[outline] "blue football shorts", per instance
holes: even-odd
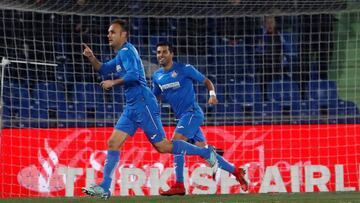
[[[160,115],[159,107],[156,100],[149,100],[148,102],[142,101],[131,107],[127,106],[124,110],[116,124],[115,129],[125,132],[129,135],[133,136],[138,128],[142,129],[151,143],[154,144],[161,141],[165,138],[165,132],[162,125]]]
[[[194,109],[186,112],[182,114],[177,124],[175,131],[176,132],[181,134],[188,138],[188,142],[192,143],[199,142],[205,142],[206,140],[204,135],[200,127],[202,124],[204,120],[204,116],[202,111],[198,109]]]

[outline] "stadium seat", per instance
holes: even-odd
[[[348,101],[340,100],[338,101],[337,116],[337,123],[357,123],[359,120],[359,110],[354,102]]]
[[[257,123],[255,124],[272,124],[270,123],[278,124],[286,120],[282,119],[282,110],[280,105],[276,102],[261,102],[263,103],[256,102],[254,106],[254,116],[256,121],[257,119]]]
[[[336,83],[333,81],[322,80],[318,81],[310,81],[309,88],[309,95],[311,99],[318,100],[323,103],[325,104],[329,104],[326,102],[330,100],[330,102],[338,99],[337,94],[337,90]]]
[[[271,101],[275,102],[279,104],[281,109],[282,115],[295,116],[299,116],[300,114],[300,103],[301,101],[300,96],[300,92],[298,84],[294,82],[292,82],[288,80],[282,80],[280,81],[274,81],[267,86],[267,92],[268,100]]]
[[[75,88],[75,98],[76,104],[80,105],[84,105],[86,109],[89,108],[95,108],[95,106],[99,105],[103,105],[104,101],[103,91],[99,84],[91,83],[76,83]]]
[[[319,63],[321,62],[312,62],[310,65],[310,81],[319,81],[320,79],[320,71],[319,73],[320,67],[319,69],[320,64]]]
[[[120,86],[116,86],[114,87],[110,90],[105,92],[105,94],[108,100],[108,102],[112,103],[116,103],[121,104],[121,105],[125,103],[124,99],[124,95],[123,88]]]
[[[260,89],[256,83],[254,82],[254,78],[249,76],[244,77],[237,77],[230,79],[227,85],[227,92],[228,90],[227,98],[229,111],[233,111],[237,114],[242,114],[246,117],[252,117],[255,110],[255,104],[261,102],[261,98]],[[235,106],[231,105],[235,104]]]
[[[105,100],[105,101],[103,105],[96,105],[93,110],[95,114],[94,117],[96,121],[95,125],[100,127],[105,126],[110,126],[114,125],[114,121],[116,121],[119,117],[123,110],[124,101],[123,96],[123,88],[120,86],[116,86],[111,89],[112,90],[106,91],[104,92]]]
[[[13,83],[10,89],[11,99],[10,97],[11,103],[11,107],[18,113],[17,115],[21,118],[30,118],[30,108],[32,100],[31,99],[29,89],[25,84],[19,84]]]
[[[292,61],[293,61],[297,59],[299,55],[299,47],[298,38],[301,37],[294,33],[288,33],[284,32],[282,35],[282,36],[284,40],[283,48],[284,50],[284,54],[288,59],[290,56],[291,60]]]
[[[319,106],[321,115],[322,114],[331,115],[336,115],[336,109],[338,106],[338,100],[336,83],[334,81],[320,80],[318,81],[310,81],[309,84],[309,99],[313,106],[314,105]]]
[[[42,108],[52,109],[56,109],[58,107],[59,103],[65,102],[66,100],[65,89],[64,85],[60,83],[50,82],[44,83],[46,82],[40,82],[35,84],[32,93],[32,98],[34,98]]]
[[[7,81],[4,81],[3,92],[3,96],[2,100],[3,98],[4,109],[4,113],[8,113],[5,115],[12,115],[12,108],[11,110],[12,104],[12,100],[13,98],[11,92],[11,87],[10,89],[11,83]]]
[[[224,69],[227,74],[243,73],[246,71],[245,66],[246,57],[245,46],[244,41],[240,39],[232,41],[229,39],[222,37],[218,37],[216,41],[215,52],[216,59],[215,63],[219,68]]]

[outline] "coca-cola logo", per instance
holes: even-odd
[[[86,147],[76,153],[70,160],[70,162],[65,165],[59,163],[59,160],[64,151],[76,140],[77,142],[81,141],[86,143],[91,140],[92,135],[92,131],[85,129],[75,131],[64,138],[62,140],[54,149],[50,147],[47,139],[44,139],[44,145],[42,149],[38,149],[37,157],[38,163],[28,166],[20,170],[20,171],[17,175],[17,179],[20,185],[32,191],[47,193],[61,190],[65,188],[65,176],[57,174],[57,169],[62,167],[71,166],[76,166],[79,161],[83,161],[87,162],[84,156],[85,153],[93,151],[93,149]],[[82,139],[76,139],[80,137]]]

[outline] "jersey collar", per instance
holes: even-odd
[[[167,73],[173,71],[175,68],[177,63],[173,61],[173,63],[170,69],[166,70],[164,68],[164,72]]]

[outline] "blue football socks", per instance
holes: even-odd
[[[234,173],[235,169],[235,167],[227,161],[221,156],[218,154],[216,154],[216,157],[218,161],[219,165],[220,168],[230,173]]]
[[[112,176],[115,168],[116,167],[119,160],[120,153],[118,150],[114,151],[112,150],[108,150],[105,164],[103,174],[103,180],[101,184],[99,185],[106,191],[108,191],[111,185],[112,180]]]
[[[183,174],[184,168],[184,155],[180,154],[178,155],[174,155],[174,162],[176,178],[176,182],[181,183],[179,182],[184,182],[184,178]]]
[[[173,143],[173,154],[194,155],[198,155],[205,159],[208,159],[210,155],[209,150],[210,149],[205,148],[201,148],[186,142],[182,140],[174,140]]]

